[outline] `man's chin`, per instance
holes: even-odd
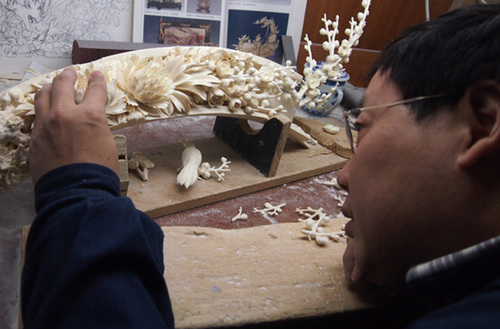
[[[404,282],[400,282],[397,284],[394,282],[386,283],[381,280],[375,278],[367,275],[355,282],[351,281],[348,284],[348,288],[369,304],[380,305],[390,303],[395,303],[399,301],[409,300],[411,297],[409,290]]]

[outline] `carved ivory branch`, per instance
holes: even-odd
[[[293,71],[292,67],[279,65],[266,59],[250,54],[228,49],[212,47],[170,47],[139,50],[107,57],[94,62],[74,66],[78,73],[78,79],[75,85],[76,101],[83,97],[91,72],[97,70],[103,72],[108,83],[108,99],[106,111],[109,125],[112,130],[149,121],[189,115],[216,115],[238,117],[263,122],[280,113],[293,117],[294,105],[298,104],[295,89],[302,81],[302,76]],[[53,79],[62,69],[29,80],[0,94],[0,192],[19,183],[29,175],[28,152],[34,115],[34,95],[43,85],[51,83]],[[297,126],[293,124],[289,136],[305,146],[312,138]]]

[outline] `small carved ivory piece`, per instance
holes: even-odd
[[[254,208],[253,211],[255,213],[260,213],[263,215],[270,215],[272,216],[277,215],[282,212],[282,208],[286,205],[286,203],[282,203],[278,205],[274,206],[271,203],[267,202],[263,205],[266,207],[262,209]]]
[[[231,219],[232,222],[234,222],[238,220],[247,220],[248,218],[247,214],[243,213],[242,208],[243,207],[239,207],[238,214]]]
[[[343,206],[346,199],[347,198],[344,198],[340,195],[338,195],[333,198],[337,201],[338,201],[337,205],[338,207],[342,207]]]
[[[308,207],[305,209],[297,208],[296,212],[306,217],[302,218],[298,218],[299,222],[305,222],[306,228],[301,230],[302,233],[308,236],[310,242],[313,238],[318,245],[322,245],[327,244],[330,239],[336,242],[343,241],[347,238],[344,231],[334,232],[325,232],[323,226],[323,225],[331,220],[331,217],[327,216],[323,211],[323,208],[315,209]]]
[[[341,188],[339,184],[338,183],[337,178],[333,177],[330,181],[324,181],[320,183],[327,186],[331,186],[333,187],[340,190]]]
[[[320,183],[327,186],[331,186],[335,187],[335,188],[340,190],[341,188],[337,180],[338,179],[334,177],[330,180],[328,181],[324,181]]]
[[[154,168],[154,163],[150,160],[144,156],[143,156],[141,152],[137,151],[133,151],[133,157],[129,159],[128,164],[129,169],[131,170],[135,170],[139,176],[143,181],[147,181],[148,177],[149,169]]]
[[[331,186],[340,191],[337,192],[341,195],[339,195],[335,196],[334,199],[339,202],[337,204],[338,207],[342,207],[346,199],[347,193],[348,192],[343,191],[339,184],[338,183],[337,179],[334,177],[330,181],[326,181],[320,182],[324,185]]]
[[[198,169],[198,175],[202,178],[207,180],[211,178],[212,174],[215,174],[216,177],[219,182],[223,180],[225,176],[225,172],[228,172],[232,170],[228,167],[231,162],[232,161],[228,161],[226,157],[221,157],[221,160],[222,164],[218,167],[212,166],[207,162],[203,162],[199,168]]]
[[[200,165],[202,160],[202,156],[201,152],[197,149],[192,141],[182,139],[181,142],[185,148],[182,154],[182,164],[183,168],[179,173],[177,177],[177,183],[187,188],[193,185],[197,181],[198,177],[198,169]]]
[[[324,131],[330,134],[337,134],[340,130],[340,128],[331,124],[328,124],[323,127],[323,129]]]

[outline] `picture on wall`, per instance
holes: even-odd
[[[134,0],[134,7],[133,42],[155,43],[159,43],[171,45],[198,46],[225,46],[225,35],[222,31],[226,25],[226,8],[227,0]]]
[[[173,45],[206,45],[210,43],[210,24],[202,24],[186,23],[166,21],[160,21],[159,28],[159,38],[158,43]]]
[[[133,42],[158,43],[181,45],[200,45],[224,47],[250,52],[268,58],[282,64],[283,50],[281,42],[281,35],[292,36],[295,54],[297,54],[300,43],[305,10],[307,2],[306,0],[163,0],[133,0],[134,4],[133,21]]]
[[[201,14],[214,16],[218,16],[222,15],[222,11],[223,3],[225,6],[225,0],[218,0],[186,0],[186,13],[191,14]]]
[[[214,21],[183,18],[145,15],[144,20],[144,37],[143,42],[148,43],[159,43],[171,45],[178,45],[215,46],[219,46],[220,21]]]
[[[228,48],[236,49],[242,51],[252,53],[256,55],[268,58],[279,63],[282,63],[283,51],[281,44],[281,35],[285,35],[288,27],[289,14],[285,13],[239,10],[229,10],[228,24],[227,43]]]
[[[181,9],[182,7],[182,0],[147,0],[147,8],[151,8],[154,7],[158,9],[159,10],[165,8],[170,8]]]

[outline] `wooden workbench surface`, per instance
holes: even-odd
[[[341,258],[346,244],[332,242],[323,248],[310,241],[299,231],[305,225],[298,222],[297,208],[321,208],[332,217],[340,217],[340,207],[334,198],[340,195],[339,190],[321,183],[333,179],[346,160],[319,145],[307,151],[288,144],[289,159],[285,156],[278,173],[277,183],[268,183],[274,178],[266,178],[251,167],[245,167],[226,146],[212,139],[213,118],[196,117],[131,127],[117,132],[127,136],[129,151],[145,149],[148,157],[165,152],[171,155],[162,166],[171,172],[163,177],[171,182],[159,182],[151,185],[156,194],[167,193],[171,205],[176,203],[175,198],[179,198],[180,207],[174,206],[174,211],[167,210],[164,215],[149,211],[165,232],[164,254],[166,267],[165,278],[171,295],[177,328],[200,328],[238,326],[278,320],[319,316],[368,307],[365,303],[345,286]],[[228,174],[227,182],[198,182],[190,192],[173,185],[175,161],[180,162],[181,147],[178,143],[181,138],[192,139],[211,162],[223,156],[235,161],[234,171]],[[162,202],[157,195],[149,197],[142,196],[150,181],[143,183],[132,177],[130,195],[139,208]],[[192,199],[200,195],[204,198],[212,191],[216,194],[221,189],[234,189],[235,184],[240,187],[251,186],[245,191],[225,195],[221,200],[202,201],[197,204],[191,200],[186,203],[180,199]],[[280,215],[272,216],[253,212],[254,208],[263,208],[266,201],[275,204],[286,203]],[[285,166],[291,166],[295,173],[300,171],[300,166],[314,168],[309,174],[282,179],[291,171]],[[240,207],[248,216],[247,220],[233,222],[231,218],[237,214]],[[251,188],[252,181],[241,175],[252,177],[265,187]],[[336,219],[331,222],[331,229],[339,229],[344,220]],[[304,152],[308,154],[302,159],[292,152]],[[155,179],[154,168],[149,175]]]
[[[224,144],[213,137],[212,130],[215,118],[211,117],[187,117],[148,123],[123,129],[115,132],[127,136],[129,155],[137,149],[154,160],[155,166],[149,174],[150,178],[147,182],[143,182],[131,171],[129,195],[138,208],[149,213],[162,226],[198,226],[233,229],[283,222],[295,222],[294,207],[320,206],[333,215],[338,215],[340,210],[333,198],[337,196],[339,191],[321,183],[336,177],[336,169],[340,169],[348,161],[320,145],[305,149],[292,142],[286,145],[285,152],[276,177],[265,177],[233,152]],[[175,184],[176,169],[181,165],[182,146],[179,142],[181,138],[192,140],[202,152],[204,161],[208,161],[213,165],[220,165],[220,157],[225,155],[231,162],[231,172],[227,173],[226,180],[221,183],[212,178],[208,181],[200,181],[188,190]],[[289,204],[278,219],[262,219],[262,216],[252,215],[251,211],[254,207],[261,208],[265,202],[281,203],[285,202]],[[236,214],[240,206],[249,216],[249,221],[231,223],[230,218]]]
[[[193,227],[165,227],[164,257],[166,266],[165,277],[168,286],[177,328],[202,328],[232,326],[323,315],[363,308],[368,306],[346,288],[342,267],[340,261],[345,245],[341,243],[331,242],[321,247],[299,232],[305,225],[297,222],[260,226],[235,230]],[[346,219],[333,219],[328,226],[328,230],[339,230]]]

